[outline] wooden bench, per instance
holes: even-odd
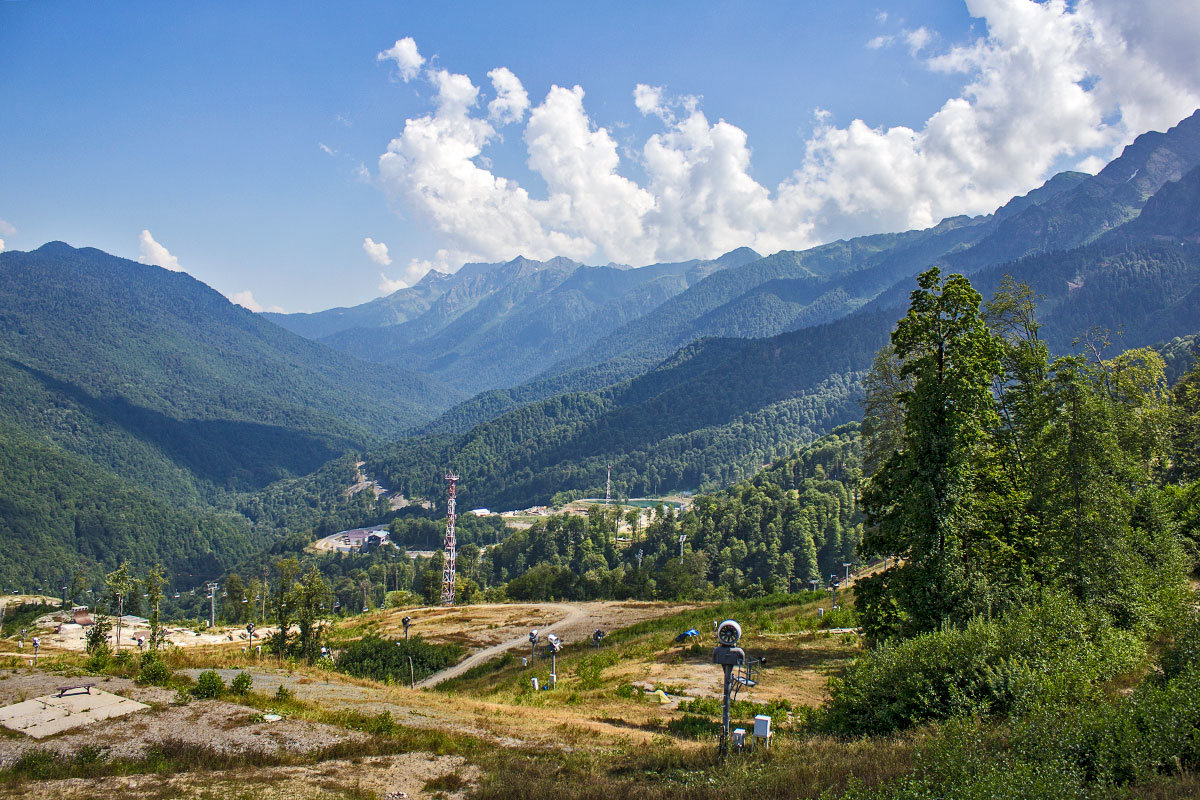
[[[56,687],[57,695],[60,698],[64,696],[67,692],[80,689],[84,689],[90,696],[90,689],[94,687],[96,683],[81,683]]]

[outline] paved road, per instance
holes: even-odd
[[[520,647],[528,647],[528,637],[525,635],[487,648],[476,653],[454,666],[430,676],[416,684],[422,688],[429,688],[460,675],[475,666],[490,660],[513,648]],[[585,619],[589,614],[588,609],[580,605],[568,603],[540,604],[541,606],[565,610],[566,617],[539,630],[542,635],[553,632],[573,625]]]

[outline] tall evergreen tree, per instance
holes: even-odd
[[[960,274],[943,279],[935,267],[920,275],[906,316],[892,335],[892,346],[902,363],[900,378],[913,378],[913,388],[900,394],[905,416],[900,446],[869,483],[864,498],[869,528],[864,543],[866,552],[903,557],[905,564],[880,579],[894,585],[894,594],[906,615],[907,628],[926,631],[979,606],[972,563],[977,553],[978,530],[975,495],[980,468],[975,445],[998,423],[991,386],[1000,369],[1001,345],[987,327],[980,312],[981,297]]]

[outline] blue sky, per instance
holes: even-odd
[[[1161,0],[1132,13],[1116,0],[1066,4],[1008,0],[925,3],[822,2],[768,3],[612,3],[583,8],[547,3],[0,3],[0,237],[6,249],[31,249],[54,238],[184,270],[250,307],[307,310],[358,303],[412,281],[429,267],[453,271],[464,261],[566,255],[591,263],[641,263],[714,255],[745,243],[765,252],[861,233],[921,226],[953,213],[984,213],[1063,167],[1096,168],[1140,131],[1171,125],[1200,105],[1199,11],[1193,2]],[[489,107],[503,85],[516,89],[506,107]]]

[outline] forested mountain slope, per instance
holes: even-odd
[[[596,390],[645,372],[686,344],[709,336],[759,338],[835,320],[850,313],[904,277],[911,276],[943,254],[983,237],[997,222],[1067,190],[1089,177],[1080,173],[1061,173],[1033,192],[1013,200],[989,217],[955,217],[927,230],[859,237],[802,251],[784,251],[716,273],[603,338],[576,357],[562,359],[538,377],[522,385],[484,392],[458,405],[423,429],[425,433],[459,433],[517,407],[565,392]]]
[[[929,229],[860,237],[800,251],[784,251],[709,277],[677,297],[609,335],[576,358],[562,361],[543,377],[570,376],[579,388],[603,385],[641,373],[686,344],[708,336],[759,338],[832,321],[850,313],[889,287],[916,274],[942,256],[980,240],[1006,218],[1072,189],[1088,177],[1079,173],[1062,173],[1027,195],[1019,197],[989,216],[950,218]]]
[[[300,319],[293,315],[280,322],[304,333],[319,323],[343,325],[322,339],[331,346],[367,360],[423,370],[469,393],[521,383],[559,360],[572,357],[621,324],[641,316],[710,274],[760,258],[758,254],[746,247],[712,260],[695,260],[636,268],[586,266],[562,257],[542,262],[519,257],[503,264],[468,264],[453,275],[424,279],[415,286],[353,309],[337,309]],[[413,311],[401,315],[395,310],[402,301]],[[430,297],[417,314],[418,298]]]
[[[890,304],[875,301],[862,311],[829,323],[758,340],[708,339],[686,347],[654,369],[638,377],[588,392],[570,392],[531,402],[466,430],[416,438],[380,451],[371,464],[391,482],[421,496],[436,491],[439,464],[449,464],[470,480],[463,481],[473,503],[510,507],[544,502],[558,492],[599,492],[610,463],[619,489],[631,494],[715,487],[753,473],[753,466],[857,416],[859,376],[885,341],[898,313]],[[990,267],[972,277],[977,289],[988,297],[1007,275],[1030,285],[1038,296],[1043,338],[1055,353],[1070,353],[1075,340],[1095,329],[1107,331],[1115,346],[1125,348],[1159,343],[1200,329],[1200,244],[1172,236],[1180,198],[1190,197],[1200,172],[1159,189],[1166,195],[1147,204],[1147,218],[1131,230],[1120,228],[1092,244]],[[451,418],[491,398],[500,403],[520,397],[512,390],[505,397],[483,396],[447,414]]]
[[[190,276],[118,258],[94,249],[51,243],[31,252],[0,252],[0,371],[4,395],[0,418],[79,454],[130,479],[180,498],[213,489],[250,489],[284,476],[309,472],[346,449],[397,434],[448,404],[457,396],[434,380],[400,370],[381,370],[290,333],[234,304]]]
[[[403,440],[370,455],[367,467],[387,483],[416,496],[435,496],[447,465],[465,476],[460,491],[464,503],[500,507],[523,506],[546,501],[559,492],[602,492],[607,466],[612,465],[615,490],[631,495],[680,489],[715,488],[754,473],[765,462],[859,415],[856,381],[886,339],[892,317],[877,314],[852,316],[826,325],[757,340],[711,339],[694,343],[643,376],[592,392],[566,393],[510,412],[459,435],[429,436]]]
[[[970,273],[988,265],[1015,260],[1027,255],[1072,249],[1087,243],[1135,218],[1149,198],[1169,182],[1176,181],[1200,164],[1200,114],[1199,110],[1165,132],[1152,131],[1140,135],[1097,175],[1041,204],[1030,207],[1004,221],[984,239],[962,252],[949,255],[944,262],[950,271]]]
[[[223,570],[265,544],[265,537],[255,536],[244,518],[236,515],[181,508],[98,467],[89,460],[32,437],[6,422],[0,422],[0,545],[5,557],[0,559],[0,586],[57,595],[61,586],[72,583],[76,571],[88,574],[88,586],[103,572],[128,559],[140,574],[155,563],[161,563],[172,577],[172,584],[191,587],[196,581],[219,576]]]
[[[511,533],[499,546],[482,552],[479,564],[465,567],[492,584],[506,583],[507,596],[522,600],[626,598],[677,600],[735,596],[756,596],[776,592],[800,591],[843,571],[843,563],[856,562],[863,521],[857,498],[860,464],[858,423],[848,423],[749,479],[717,493],[697,497],[691,510],[683,514],[656,513],[649,522],[625,520],[629,546],[613,547],[616,521],[608,510],[597,507],[585,518],[563,514],[536,523],[528,530]]]

